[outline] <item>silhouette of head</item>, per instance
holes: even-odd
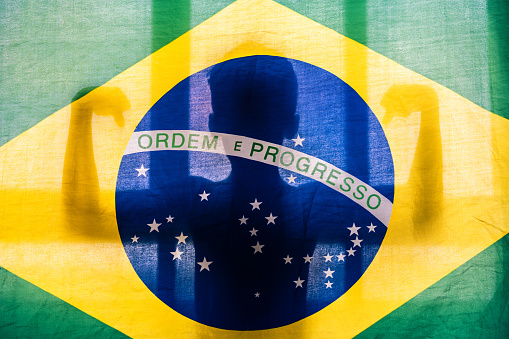
[[[297,132],[299,117],[295,114],[297,102],[297,79],[291,64],[286,58],[258,55],[227,61],[214,66],[209,73],[209,83],[211,95],[213,113],[209,119],[209,126],[211,131],[241,135],[280,144],[286,138],[292,138]]]

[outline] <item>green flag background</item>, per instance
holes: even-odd
[[[84,87],[100,85],[202,22],[234,1],[179,0],[171,1],[137,1],[127,5],[124,1],[101,1],[73,2],[6,0],[0,3],[1,74],[0,79],[0,145],[4,144],[70,102],[77,92]],[[509,61],[508,57],[509,7],[506,1],[396,1],[277,1],[283,5],[367,46],[377,52],[447,87],[493,113],[509,118],[507,89],[509,85]],[[505,237],[366,330],[358,337],[406,337],[509,337],[509,237]],[[121,337],[122,334],[5,270],[0,268],[0,337],[50,337],[53,330],[57,337]]]
[[[82,87],[100,85],[127,68],[165,45],[234,1],[138,1],[127,6],[124,1],[89,1],[72,4],[50,1],[19,1],[5,0],[0,5],[0,10],[4,18],[0,23],[2,74],[0,85],[1,101],[0,144],[3,144],[67,104]],[[505,43],[509,27],[507,2],[503,0],[443,2],[437,1],[399,1],[388,5],[382,1],[335,1],[320,0],[312,2],[300,1],[278,1],[283,5],[361,43],[411,69],[451,89],[484,108],[509,118],[508,101],[505,87],[509,83],[508,48]]]

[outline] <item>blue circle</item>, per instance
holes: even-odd
[[[168,150],[124,155],[117,178],[116,207],[120,237],[130,261],[140,278],[157,297],[180,314],[206,325],[229,330],[260,330],[291,324],[321,310],[340,297],[359,279],[375,257],[388,229],[368,211],[341,193],[298,173],[246,159],[213,153]],[[382,128],[370,108],[352,88],[334,75],[311,64],[285,58],[259,55],[226,61],[190,76],[166,93],[146,114],[135,131],[172,130],[210,131],[244,136],[282,145],[328,162],[360,179],[392,201],[394,192],[394,171],[391,153]],[[284,161],[292,161],[288,154]]]

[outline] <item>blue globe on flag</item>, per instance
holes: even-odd
[[[339,298],[361,277],[376,255],[386,234],[394,192],[394,172],[391,152],[380,123],[362,98],[347,84],[329,72],[307,63],[274,56],[257,55],[226,61],[194,74],[170,90],[150,109],[137,127],[123,157],[117,180],[116,204],[119,232],[126,252],[139,277],[156,296],[174,310],[191,319],[213,327],[234,330],[256,330],[280,327],[300,320],[319,311]]]

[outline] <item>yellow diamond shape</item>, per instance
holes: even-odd
[[[239,332],[220,330],[199,324],[180,315],[156,298],[143,284],[131,266],[119,238],[115,217],[115,187],[118,168],[127,143],[137,124],[153,104],[176,84],[190,75],[224,60],[256,54],[276,55],[303,61],[325,69],[345,81],[359,93],[382,123],[394,158],[396,189],[392,217],[385,240],[376,258],[361,279],[342,297],[320,312],[291,325],[266,331],[242,333],[247,337],[269,336],[286,337],[305,334],[310,337],[352,337],[395,309],[509,232],[507,204],[509,188],[503,176],[509,166],[509,122],[485,110],[446,88],[372,51],[366,47],[312,21],[270,0],[239,0],[208,20],[122,73],[97,90],[59,111],[0,148],[1,170],[1,220],[0,265],[131,337],[205,336],[224,337],[238,336]],[[124,110],[124,122],[99,115],[92,115],[86,126],[72,118],[71,112],[85,111],[106,92],[113,104],[95,112],[105,115],[120,115],[114,110]],[[69,167],[65,161],[70,158],[82,160],[82,164]],[[69,187],[66,177],[70,175],[80,179]],[[80,227],[94,229],[92,237]]]

